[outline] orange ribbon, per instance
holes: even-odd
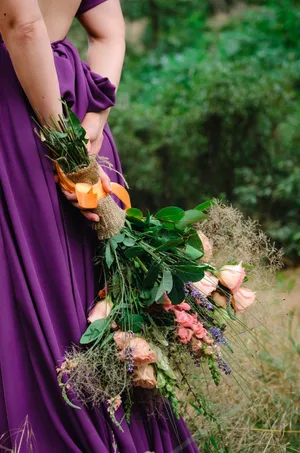
[[[110,194],[103,189],[101,180],[96,184],[92,185],[88,183],[75,183],[70,180],[63,171],[59,165],[55,161],[55,166],[60,183],[64,190],[66,190],[72,193],[76,193],[77,199],[80,207],[84,209],[92,209],[97,208],[98,200],[105,197]],[[125,211],[131,207],[131,203],[129,194],[125,188],[119,184],[112,182],[111,185],[112,189],[112,193],[118,197],[125,205]]]

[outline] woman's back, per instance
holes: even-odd
[[[80,5],[81,1],[79,0],[38,0],[39,6],[45,22],[51,42],[54,42],[65,38],[70,28],[73,19]],[[1,34],[1,27],[0,32]]]

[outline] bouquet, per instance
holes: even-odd
[[[47,147],[52,151],[52,159],[60,181],[61,186],[66,190],[76,193],[79,204],[81,208],[93,210],[100,218],[98,222],[93,222],[92,227],[96,230],[99,239],[106,239],[111,237],[121,230],[125,222],[125,213],[104,190],[101,183],[99,169],[99,165],[96,158],[88,155],[86,147],[88,140],[85,136],[86,132],[81,126],[80,122],[74,113],[70,110],[65,102],[62,103],[68,116],[59,117],[58,123],[52,118],[53,125],[48,124],[42,127],[39,123],[35,121],[39,128],[38,134]],[[129,201],[129,197],[125,189],[120,184],[112,183],[112,192],[119,197],[127,207]],[[110,166],[105,158],[100,157],[101,164],[105,166]]]
[[[80,403],[97,405],[105,403],[113,421],[122,429],[114,414],[122,403],[129,421],[135,387],[147,389],[170,402],[176,415],[180,416],[180,394],[193,396],[191,404],[198,408],[202,406],[201,396],[195,389],[193,381],[195,373],[203,366],[207,367],[215,384],[219,385],[222,373],[229,375],[232,371],[227,359],[233,352],[232,345],[226,334],[228,325],[235,322],[238,314],[248,308],[255,300],[256,294],[247,284],[249,275],[257,281],[264,276],[268,279],[280,264],[280,255],[253,221],[243,221],[239,212],[216,201],[208,201],[186,211],[174,206],[164,208],[153,215],[148,211],[145,216],[138,208],[128,208],[117,226],[113,223],[111,230],[114,234],[100,234],[94,260],[101,272],[102,285],[98,297],[88,315],[88,326],[81,339],[79,347],[75,345],[65,353],[64,360],[57,369],[59,383],[66,402],[75,408],[79,408],[72,400],[71,393]],[[91,179],[91,163],[87,157],[85,147],[85,134],[74,114],[70,111],[68,119],[61,120],[64,132],[58,132],[47,126],[42,132],[47,144],[53,151],[61,176],[61,184],[65,183],[64,174],[79,186],[83,177],[90,184],[98,184],[95,167],[95,178]],[[80,144],[74,151],[73,144]]]

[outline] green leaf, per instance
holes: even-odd
[[[177,239],[173,239],[169,241],[166,242],[155,249],[154,252],[160,252],[165,251],[171,248],[176,247],[180,245],[184,242],[183,239],[179,238]]]
[[[141,330],[144,323],[144,319],[142,315],[137,314],[133,314],[131,315],[132,329],[134,333],[139,333]]]
[[[208,267],[208,266],[190,263],[188,264],[174,264],[172,269],[176,276],[186,283],[189,282],[197,282],[201,280],[204,276],[204,271],[209,268]]]
[[[155,218],[161,221],[165,221],[178,222],[183,218],[184,214],[184,210],[178,207],[167,207],[162,209],[155,214]]]
[[[136,242],[135,241],[133,238],[127,237],[126,237],[124,241],[125,242],[123,242],[126,247],[130,247],[134,246]]]
[[[113,239],[118,243],[122,243],[124,241],[125,235],[124,233],[117,233],[114,237],[113,235]]]
[[[157,293],[155,299],[155,301],[157,301],[162,297],[164,293],[168,293],[172,290],[173,286],[173,279],[172,274],[169,270],[165,270],[164,269],[163,274]]]
[[[158,263],[156,263],[150,267],[143,282],[143,287],[146,289],[152,289],[158,277],[160,268],[160,264]]]
[[[82,336],[80,340],[80,344],[88,344],[94,341],[101,336],[109,325],[109,321],[106,319],[99,319],[90,324],[86,331],[85,332]]]
[[[172,304],[176,305],[181,303],[184,299],[185,298],[184,285],[183,281],[177,277],[173,275],[173,287],[171,291],[168,295],[172,303]]]
[[[202,252],[203,255],[203,246],[202,242],[199,237],[197,232],[198,231],[193,228],[190,228],[188,231],[188,239],[187,243],[194,248]]]
[[[107,266],[110,269],[115,259],[115,257],[113,251],[111,247],[110,241],[107,241],[105,251],[105,258]]]
[[[189,225],[193,225],[196,223],[207,219],[207,214],[206,216],[203,212],[196,210],[187,210],[184,215],[184,216],[177,225],[178,228],[183,229],[187,226]]]
[[[143,218],[143,214],[139,209],[133,208],[129,208],[126,212],[126,213],[128,217],[132,217],[136,218],[141,219]]]
[[[203,256],[203,252],[198,250],[195,248],[188,244],[187,245],[185,251],[186,254],[188,258],[195,260],[201,259],[200,258]]]
[[[207,201],[200,204],[196,207],[193,209],[200,211],[204,211],[208,209],[213,205],[216,203],[212,200],[208,201]]]
[[[143,249],[139,246],[135,246],[130,248],[126,250],[125,251],[125,256],[128,258],[132,258],[143,255],[145,253]]]

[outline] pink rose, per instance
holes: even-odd
[[[197,289],[205,295],[207,296],[211,295],[212,292],[215,291],[218,285],[218,279],[214,275],[207,271],[205,271],[205,275],[204,275],[203,279],[198,282],[192,284],[197,288]]]
[[[157,384],[157,383],[153,366],[149,365],[143,365],[136,368],[135,369],[132,379],[133,379],[133,383],[135,386],[144,388],[149,389],[154,388]]]
[[[181,343],[186,344],[190,341],[193,335],[193,331],[190,329],[180,326],[179,325],[177,332],[180,339],[179,340]]]
[[[176,310],[182,311],[184,311],[182,310],[187,311],[191,309],[190,305],[185,302],[183,302],[179,304],[174,306]]]
[[[192,329],[194,333],[195,336],[200,339],[204,338],[207,334],[207,330],[206,330],[201,322],[197,322],[197,323],[192,325]]]
[[[226,309],[226,296],[219,293],[219,292],[216,291],[212,293],[212,299],[216,305],[225,309]]]
[[[183,327],[190,327],[194,324],[195,320],[195,316],[191,315],[184,311],[174,311],[175,317],[177,322]]]
[[[157,357],[155,353],[151,350],[150,346],[145,339],[137,336],[132,336],[126,332],[118,331],[114,334],[114,340],[118,348],[121,350],[120,355],[120,359],[124,361],[126,357],[126,348],[128,347],[132,348],[132,354],[135,366],[145,365],[150,363],[154,363],[157,361]]]
[[[185,310],[186,311],[191,309],[190,305],[184,302],[184,301],[177,305],[173,305],[166,293],[164,295],[164,301],[162,305],[165,310],[167,311],[171,310],[174,311],[176,310],[181,311]]]
[[[198,352],[202,350],[203,346],[202,347],[202,342],[194,337],[192,337],[191,342],[192,349],[194,352]]]
[[[107,318],[109,315],[112,309],[113,304],[112,304],[111,300],[108,299],[97,303],[96,304],[92,309],[89,314],[88,318],[88,322],[92,323],[93,322],[97,320]]]
[[[241,287],[235,292],[234,293],[232,301],[232,304],[236,312],[241,313],[247,309],[250,305],[252,305],[255,300],[257,294],[250,289]]]
[[[219,274],[221,283],[228,288],[233,292],[235,292],[239,289],[243,282],[245,275],[245,271],[243,267],[242,266],[242,262],[237,265],[231,265],[223,266],[221,269]]]
[[[210,262],[210,261],[212,258],[213,252],[212,254],[213,248],[213,247],[211,242],[203,232],[199,231],[198,230],[198,235],[202,243],[204,254],[202,258],[200,259],[206,262]]]
[[[208,345],[212,345],[214,342],[214,340],[207,335],[203,337],[203,341]]]

